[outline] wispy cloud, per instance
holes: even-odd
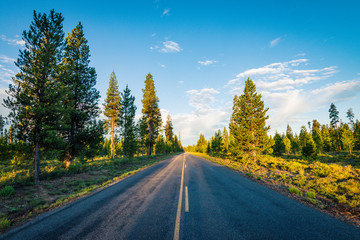
[[[5,35],[2,35],[0,36],[1,40],[2,40],[6,42],[10,45],[16,45],[23,46],[25,45],[25,41],[24,40],[12,39],[7,38]]]
[[[311,69],[309,59],[297,59],[289,61],[274,63],[258,68],[249,69],[237,74],[235,79],[230,80],[227,85],[231,90],[231,94],[242,94],[244,81],[249,77],[255,82],[259,92],[262,94],[265,103],[270,109],[268,113],[270,117],[268,123],[275,129],[280,126],[293,123],[304,122],[309,120],[307,115],[324,107],[328,107],[331,102],[340,102],[349,100],[357,96],[360,91],[360,79],[338,82],[334,81],[330,82],[331,78],[338,72],[337,66],[333,66]]]
[[[163,42],[163,46],[160,50],[160,52],[165,53],[179,52],[183,50],[179,45],[178,43],[171,41],[165,41]]]
[[[159,65],[163,68],[166,68],[166,65],[162,64]]]
[[[205,89],[197,90],[190,90],[186,92],[188,94],[190,101],[189,100],[189,105],[195,108],[195,112],[198,114],[203,114],[208,112],[212,110],[212,104],[214,103],[215,99],[215,95],[219,94],[219,91],[218,91],[213,88],[203,88]]]
[[[16,61],[15,59],[8,57],[4,55],[0,55],[0,62],[5,63],[12,63]]]
[[[162,14],[162,16],[169,16],[170,12],[170,9],[168,8],[164,10]]]
[[[251,77],[256,79],[258,87],[263,89],[280,90],[286,90],[293,89],[297,86],[301,86],[307,84],[320,80],[326,79],[333,76],[337,71],[337,66],[333,66],[327,67],[320,69],[297,69],[295,68],[306,66],[309,60],[307,59],[297,59],[289,61],[286,62],[274,63],[258,68],[249,69],[236,75],[236,78],[229,81],[227,86],[235,86],[243,83],[243,82],[247,77]]]
[[[206,60],[204,61],[198,61],[199,64],[203,66],[206,66],[219,62],[215,60]]]
[[[281,41],[281,37],[280,37],[273,39],[270,43],[270,48],[274,47]]]

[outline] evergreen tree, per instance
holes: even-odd
[[[320,123],[316,120],[313,120],[312,127],[312,137],[316,145],[316,149],[318,153],[321,153],[323,145],[323,143],[321,131],[321,127]]]
[[[65,136],[68,144],[68,149],[67,156],[68,160],[72,160],[85,145],[93,141],[97,141],[98,135],[93,136],[85,133],[92,133],[86,130],[88,125],[92,125],[94,120],[99,114],[98,100],[100,96],[99,91],[94,88],[96,83],[96,75],[95,68],[89,66],[90,60],[89,61],[90,53],[86,38],[84,36],[83,27],[80,22],[78,24],[66,38],[66,44],[64,61],[62,75],[64,84],[66,88],[65,105],[67,117],[68,117],[67,122],[68,127],[65,132]]]
[[[165,131],[166,141],[171,142],[173,141],[173,136],[174,136],[173,132],[173,128],[172,121],[170,115],[169,116],[168,114],[166,123],[165,127]]]
[[[355,123],[354,124],[354,128],[353,126],[354,130],[354,147],[356,150],[360,150],[360,121],[358,120],[357,119]]]
[[[344,149],[345,149],[350,153],[348,154],[352,155],[352,150],[354,146],[354,142],[353,133],[350,128],[348,124],[344,123],[346,124],[343,124],[341,134],[341,141],[343,145]]]
[[[228,131],[226,127],[225,126],[223,130],[222,141],[223,141],[222,144],[223,147],[222,152],[226,154],[229,152],[229,148],[230,140]]]
[[[35,184],[39,184],[40,160],[40,150],[44,143],[47,133],[51,130],[56,130],[60,128],[61,124],[63,109],[61,100],[63,86],[58,80],[59,70],[59,62],[61,62],[64,43],[63,18],[61,14],[51,10],[49,15],[34,12],[33,20],[28,31],[24,31],[22,36],[25,43],[25,50],[21,50],[16,65],[20,71],[13,79],[13,85],[11,84],[7,92],[9,96],[4,102],[7,108],[11,110],[10,116],[19,136],[34,146],[34,180]]]
[[[285,151],[285,146],[282,136],[278,133],[276,132],[274,136],[274,141],[275,143],[272,148],[273,148],[273,153],[278,156],[281,156]]]
[[[146,76],[145,85],[145,89],[143,89],[143,97],[142,101],[143,107],[142,112],[146,120],[147,126],[146,142],[147,148],[147,155],[151,155],[154,143],[159,133],[162,122],[160,110],[158,106],[159,99],[156,95],[156,92],[153,78],[150,73]]]
[[[114,146],[115,128],[117,127],[121,114],[121,99],[120,94],[118,88],[118,83],[116,77],[114,70],[111,74],[109,83],[109,87],[107,91],[107,97],[106,97],[104,106],[105,108],[104,114],[108,119],[105,120],[105,129],[107,133],[110,131],[111,137],[111,150],[110,157],[113,158],[115,154],[114,149],[115,151]]]
[[[310,157],[314,159],[316,158],[317,154],[316,145],[311,136],[312,135],[306,135],[305,144],[305,145],[302,149],[302,154],[306,157]]]
[[[123,151],[124,155],[130,158],[133,157],[136,152],[137,148],[136,139],[135,118],[136,106],[134,105],[135,97],[131,95],[131,91],[126,84],[126,87],[121,95],[121,111],[119,124],[121,128],[121,134],[123,138]]]
[[[301,150],[304,146],[305,148],[307,137],[308,139],[308,135],[309,135],[305,126],[301,126],[301,128],[299,136],[299,143]]]
[[[208,151],[206,151],[208,143],[207,142],[204,136],[204,134],[200,134],[199,140],[197,141],[196,148],[196,152],[204,153]]]
[[[332,135],[334,139],[334,145],[336,146],[337,150],[337,151],[341,151],[341,143],[339,129],[338,131],[337,125],[339,122],[339,113],[336,108],[336,106],[332,103],[331,103],[329,111],[330,125],[332,129]]]
[[[233,112],[229,126],[230,128],[230,134],[234,137],[233,148],[233,154],[238,155],[244,152],[248,153],[254,156],[266,150],[269,146],[267,131],[271,128],[265,124],[268,117],[266,114],[268,108],[264,109],[264,103],[261,99],[261,94],[256,93],[256,87],[252,80],[248,79],[245,83],[244,93],[240,96],[235,96],[234,99]]]
[[[286,154],[289,154],[291,149],[291,143],[290,139],[286,136],[285,137],[283,140],[284,145]]]
[[[350,108],[351,109],[348,109],[347,113],[346,113],[347,115],[348,120],[349,118],[349,123],[352,127],[353,129],[354,125],[354,114],[352,108]]]
[[[291,141],[292,141],[294,137],[293,136],[293,132],[289,124],[287,124],[286,135],[287,138]]]

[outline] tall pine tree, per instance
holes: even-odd
[[[131,95],[131,92],[127,84],[126,87],[121,94],[121,111],[119,123],[121,131],[121,134],[123,138],[123,151],[124,155],[130,158],[135,154],[137,149],[136,140],[135,118],[136,106],[134,105],[135,97]]]
[[[162,122],[160,110],[158,106],[159,99],[156,95],[156,92],[153,78],[150,73],[146,76],[145,85],[145,89],[143,89],[143,97],[142,101],[143,107],[142,112],[146,120],[147,126],[146,142],[147,148],[147,155],[151,155],[154,143],[157,138]]]
[[[94,88],[96,83],[96,75],[95,68],[89,66],[90,60],[89,61],[90,53],[86,38],[84,36],[83,27],[80,21],[78,24],[66,38],[66,44],[63,68],[63,80],[66,88],[65,105],[67,116],[67,128],[65,132],[65,137],[68,143],[67,160],[71,160],[84,148],[87,143],[92,142],[92,138],[97,136],[92,136],[89,131],[86,131],[86,126],[92,124],[92,122],[99,114],[98,100],[100,96],[99,91]]]
[[[173,141],[174,134],[173,132],[173,128],[172,121],[170,115],[169,116],[168,114],[166,123],[165,127],[165,131],[166,141],[171,142]]]
[[[105,108],[104,114],[108,119],[105,120],[105,129],[107,133],[110,132],[111,138],[111,152],[110,157],[113,158],[115,153],[114,149],[114,145],[115,129],[118,125],[118,122],[121,116],[121,99],[120,94],[118,88],[118,84],[114,70],[111,74],[109,82],[109,87],[107,91],[107,97],[106,97],[104,106]]]
[[[44,143],[44,139],[50,130],[57,130],[61,124],[63,110],[61,99],[63,86],[59,80],[59,63],[62,59],[62,53],[64,44],[63,19],[61,14],[51,10],[49,15],[34,12],[33,20],[28,31],[24,31],[22,36],[25,43],[25,49],[20,51],[19,57],[16,64],[20,71],[13,79],[13,85],[11,84],[7,92],[10,96],[4,101],[6,106],[11,110],[10,117],[18,133],[21,133],[23,140],[30,142],[34,147],[34,180],[35,184],[39,184],[40,162],[40,150]]]
[[[248,78],[245,83],[244,93],[242,95],[234,97],[233,112],[229,126],[230,130],[230,134],[234,138],[232,150],[234,155],[239,155],[244,152],[254,156],[264,151],[269,147],[267,132],[271,127],[266,126],[267,114],[268,108],[264,109],[264,103],[261,99],[261,94],[256,93],[256,87],[252,80]]]

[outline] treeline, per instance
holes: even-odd
[[[95,88],[97,76],[95,68],[90,66],[90,50],[80,22],[66,37],[63,30],[63,15],[52,10],[47,15],[35,12],[29,30],[23,32],[22,38],[25,42],[25,49],[20,51],[18,59],[15,64],[20,71],[13,78],[13,82],[7,91],[8,97],[4,101],[3,105],[9,109],[11,114],[6,118],[0,115],[0,160],[6,162],[11,160],[11,164],[30,164],[33,160],[34,166],[34,182],[39,184],[40,159],[57,159],[64,160],[66,167],[76,158],[81,159],[91,159],[99,155],[113,157],[122,155],[130,158],[136,154],[168,153],[182,150],[180,139],[174,135],[170,115],[165,129],[166,139],[161,135],[163,131],[160,110],[158,106],[159,101],[151,74],[147,75],[143,92],[143,115],[135,125],[135,111],[134,98],[127,86],[120,95],[118,88],[115,73],[111,74],[107,97],[104,104],[106,121],[98,120],[101,112],[99,106],[100,92]],[[105,138],[110,133],[110,139]]]
[[[318,154],[325,153],[346,151],[350,156],[353,150],[360,150],[360,121],[354,119],[354,114],[351,108],[347,112],[348,124],[339,119],[339,113],[333,103],[330,106],[329,112],[330,124],[320,124],[316,119],[308,123],[308,127],[302,126],[299,134],[293,132],[288,124],[286,133],[280,134],[277,131],[273,137],[266,134],[270,127],[265,125],[267,118],[266,113],[268,109],[264,109],[264,104],[261,99],[261,95],[256,93],[256,88],[254,83],[249,78],[245,83],[244,94],[234,97],[233,113],[229,124],[230,134],[226,127],[221,131],[219,128],[209,140],[206,140],[204,134],[201,134],[196,144],[186,147],[185,150],[191,152],[198,152],[224,156],[239,156],[245,154],[255,156],[258,154],[272,154],[278,156],[285,154],[300,154],[306,157],[316,158]]]

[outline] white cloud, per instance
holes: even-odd
[[[150,50],[152,51],[159,48],[159,46],[156,46],[152,47],[151,45]]]
[[[160,50],[160,52],[167,53],[175,52],[179,52],[183,50],[183,48],[182,50],[178,43],[171,41],[165,41],[163,42],[163,46]]]
[[[154,33],[150,36],[155,37],[156,35],[156,33]]]
[[[208,112],[213,110],[212,104],[215,102],[215,95],[219,94],[220,93],[216,90],[212,88],[203,88],[205,89],[197,90],[190,90],[186,92],[188,95],[190,100],[189,101],[189,105],[195,108],[195,112],[198,116],[199,115],[207,114]]]
[[[162,16],[169,16],[170,9],[168,9],[170,8],[166,9],[163,11]]]
[[[8,43],[10,45],[16,45],[23,46],[25,45],[25,41],[24,40],[12,39],[7,38],[5,35],[1,35],[0,38],[4,41]],[[16,37],[18,37],[17,35]]]
[[[166,68],[166,65],[161,64],[159,65],[163,68]]]
[[[250,77],[256,79],[258,89],[275,90],[285,90],[294,89],[295,87],[305,85],[317,81],[326,79],[331,77],[338,71],[336,66],[327,67],[319,69],[296,69],[302,67],[307,66],[309,59],[297,59],[292,61],[274,63],[258,68],[249,69],[236,75],[236,78],[229,81],[227,86],[231,86],[236,90],[239,88],[236,85],[242,84],[246,78]]]
[[[5,63],[12,63],[16,61],[15,59],[8,57],[4,55],[0,55],[0,62]]]
[[[276,38],[270,42],[270,46],[271,48],[276,46],[281,40],[281,37],[277,37],[279,38]]]
[[[309,119],[309,115],[318,111],[322,108],[328,107],[331,102],[337,103],[354,99],[360,91],[360,79],[347,81],[337,82],[331,79],[338,71],[336,66],[313,69],[309,68],[309,59],[297,59],[291,61],[274,63],[258,68],[254,68],[246,70],[236,75],[236,78],[229,81],[227,86],[231,88],[231,93],[236,94],[242,94],[244,82],[249,76],[255,82],[258,90],[262,95],[266,106],[269,107],[269,117],[268,124],[274,129],[286,126],[287,123],[291,124],[306,123]]]
[[[203,66],[206,66],[219,62],[215,60],[206,60],[204,61],[198,61],[199,64]]]

